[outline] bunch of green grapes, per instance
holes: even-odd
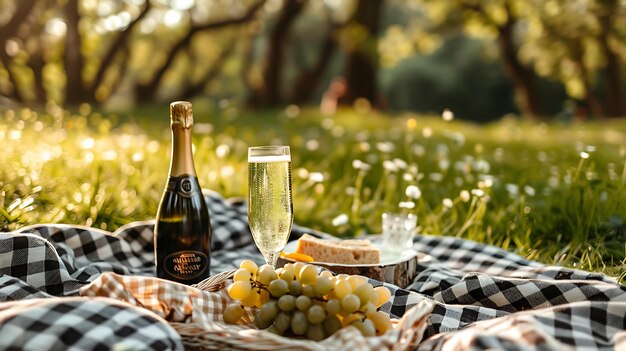
[[[269,265],[257,266],[253,261],[244,260],[234,275],[234,281],[228,288],[228,295],[236,301],[228,305],[224,311],[224,321],[230,324],[236,324],[244,314],[244,307],[257,307],[254,319],[254,325],[260,329],[266,329],[279,335],[304,336],[311,340],[320,341],[343,327],[350,325],[355,327],[365,336],[382,335],[392,327],[389,315],[377,309],[391,298],[390,290],[382,286],[374,288],[364,276],[340,274],[334,277],[330,271],[324,271],[319,274],[314,266],[300,262],[287,264],[283,267],[275,270]]]

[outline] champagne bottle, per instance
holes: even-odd
[[[192,104],[184,101],[178,101],[170,104],[170,123],[172,138],[172,154],[168,181],[158,209],[155,230],[155,249],[156,271],[157,277],[167,279],[185,284],[195,284],[210,276],[211,229],[209,213],[196,175],[192,152],[191,131],[193,125]]]

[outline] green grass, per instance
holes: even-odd
[[[197,102],[194,140],[196,165],[201,185],[229,196],[247,196],[246,166],[248,145],[287,144],[292,147],[295,222],[344,237],[379,232],[383,211],[414,211],[419,217],[420,232],[456,236],[493,244],[543,262],[602,272],[625,281],[626,187],[626,120],[613,121],[535,124],[509,119],[482,126],[455,120],[447,123],[437,116],[399,116],[343,111],[331,119],[319,115],[316,110],[250,112],[231,107],[216,110]],[[74,223],[112,230],[131,221],[153,218],[167,177],[170,142],[167,106],[145,108],[126,113],[94,112],[86,105],[72,113],[50,105],[44,112],[29,109],[5,110],[0,117],[0,229],[7,231],[32,223],[53,222]],[[419,187],[421,197],[409,198],[405,190],[411,185]],[[400,203],[414,202],[414,209],[399,208]]]

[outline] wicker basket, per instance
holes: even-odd
[[[206,323],[201,324],[191,323],[169,322],[172,326],[182,336],[185,346],[190,349],[209,350],[257,350],[261,351],[270,350],[352,350],[406,350],[414,348],[421,340],[426,326],[426,320],[435,305],[429,300],[425,299],[406,312],[402,319],[398,321],[393,321],[394,329],[379,337],[363,337],[357,329],[352,327],[343,328],[338,332],[322,341],[318,342],[302,339],[282,337],[263,330],[259,330],[251,326],[250,319],[246,319],[246,323],[238,325],[228,325],[222,322]],[[211,277],[196,285],[196,288],[212,292],[218,292],[226,287],[231,280],[234,271],[229,271]]]

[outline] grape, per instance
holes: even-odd
[[[296,307],[301,311],[305,311],[311,306],[312,302],[310,298],[304,295],[300,295],[302,296],[298,296],[295,301]]]
[[[301,271],[300,270],[300,275],[299,280],[300,280],[302,284],[315,284],[318,276],[314,265],[304,265]]]
[[[251,307],[261,303],[260,302],[258,289],[253,289],[253,291],[246,297],[240,300],[241,304],[245,307]]]
[[[243,260],[240,264],[240,268],[246,269],[253,274],[256,274],[258,269],[258,267],[256,263],[250,260]]]
[[[289,312],[296,308],[295,303],[296,299],[294,296],[286,294],[286,295],[281,296],[278,300],[278,306],[282,311]]]
[[[369,300],[371,302],[378,307],[379,295],[376,289],[373,289],[371,292],[371,294]]]
[[[261,306],[256,315],[256,318],[260,318],[271,322],[275,319],[279,311],[279,309],[275,300],[271,300]]]
[[[237,281],[230,285],[228,289],[228,293],[231,298],[237,300],[243,299],[252,293],[252,288],[250,283],[246,281]]]
[[[329,293],[333,287],[333,285],[330,280],[327,277],[321,276],[316,279],[317,280],[315,284],[315,289],[320,296],[323,296]]]
[[[308,321],[313,324],[318,324],[322,322],[323,322],[326,317],[326,312],[325,312],[323,307],[319,305],[313,305],[308,309],[307,316]]]
[[[317,293],[315,287],[312,285],[305,285],[302,290],[302,294],[308,297],[313,298],[317,296]]]
[[[267,331],[274,334],[282,336],[284,332],[285,331],[280,331],[274,326],[276,325],[271,325],[270,327],[265,330]]]
[[[302,262],[297,262],[293,264],[294,268],[294,273],[295,279],[300,279],[301,270],[306,264]]]
[[[273,267],[267,264],[260,267],[257,273],[257,281],[264,285],[268,285],[271,281],[277,279],[277,275]]]
[[[367,313],[372,313],[377,311],[376,308],[376,307],[373,303],[369,302],[366,304],[361,306],[361,311]]]
[[[285,266],[282,272],[279,275],[280,279],[281,279],[287,282],[290,282],[294,280],[295,276],[293,268],[293,266],[292,265],[290,269],[285,268],[286,266]]]
[[[274,322],[274,326],[279,332],[283,333],[290,327],[291,321],[291,316],[288,312],[280,311],[276,317]]]
[[[266,329],[270,326],[271,326],[273,321],[272,320],[268,320],[259,316],[258,312],[254,320],[254,325],[259,329]]]
[[[390,290],[383,286],[379,286],[381,287],[376,287],[374,290],[378,293],[377,307],[383,306],[382,305],[387,302],[391,300],[391,295]]]
[[[336,281],[334,288],[335,293],[337,297],[337,298],[342,299],[347,295],[352,293],[352,287],[348,281],[339,279],[341,280]]]
[[[302,285],[299,281],[295,280],[294,280],[289,283],[289,293],[294,296],[298,296],[302,294],[302,289],[303,291]]]
[[[244,309],[242,307],[239,303],[231,303],[224,309],[223,316],[225,322],[229,324],[235,324],[240,320],[244,313]]]
[[[355,327],[360,331],[363,336],[372,336],[376,335],[376,331],[374,325],[371,320],[363,320],[365,321],[358,320],[351,322],[350,325]]]
[[[368,303],[372,294],[373,287],[370,283],[366,283],[361,285],[354,290],[354,294],[358,296],[360,300],[361,305]]]
[[[335,299],[330,299],[332,300],[328,300],[326,305],[326,309],[329,315],[335,315],[341,311],[341,303],[339,300]]]
[[[234,273],[233,280],[236,281],[247,281],[249,282],[252,278],[253,280],[254,275],[244,268],[240,268]]]
[[[352,294],[347,294],[341,301],[342,309],[344,313],[349,314],[350,314],[356,311],[360,308],[360,301],[358,297],[356,295]]]
[[[258,289],[258,293],[259,297],[257,307],[261,307],[263,304],[270,300],[270,295],[267,290],[262,289]]]
[[[322,324],[327,336],[329,336],[333,334],[337,331],[342,328],[342,326],[341,322],[337,316],[335,315],[329,315],[327,317]]]
[[[295,335],[304,335],[306,332],[308,328],[309,324],[305,314],[301,311],[297,311],[293,313],[291,320],[291,329]]]
[[[367,278],[357,275],[352,275],[347,278],[348,281],[351,285],[353,290],[355,290],[360,286],[366,283],[367,283]]]
[[[284,280],[280,279],[276,279],[276,280],[271,281],[268,287],[270,294],[274,297],[278,298],[282,296],[288,292],[289,288],[288,283]]]
[[[375,327],[376,331],[376,335],[382,335],[388,330],[392,328],[392,326],[389,315],[381,311],[378,311],[373,313],[367,313],[367,318],[372,321]]]
[[[308,340],[320,341],[324,339],[326,337],[324,329],[321,324],[313,324],[309,326],[309,327],[306,334]]]
[[[329,278],[333,277],[333,276],[332,272],[328,270],[325,270],[320,273],[320,277],[324,277]]]

